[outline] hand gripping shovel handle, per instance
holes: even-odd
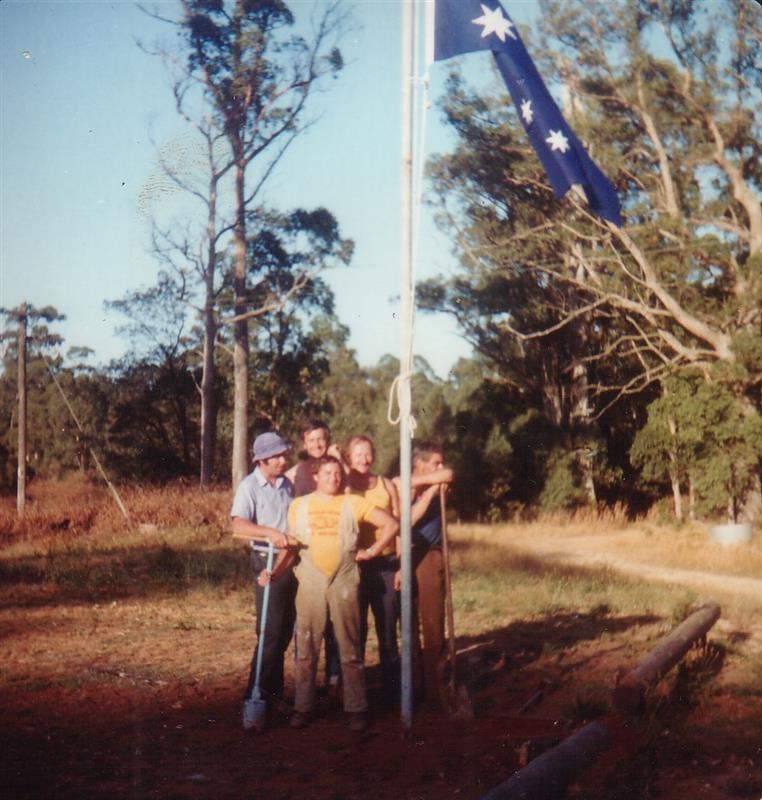
[[[444,564],[445,597],[448,634],[448,645],[450,664],[450,683],[451,691],[455,691],[455,668],[456,662],[454,616],[453,609],[451,575],[446,515],[445,485],[441,485],[440,491],[441,530],[442,544],[442,552]]]
[[[262,616],[259,625],[259,631],[255,677],[255,681],[252,694],[252,699],[257,700],[261,699],[260,681],[265,637],[270,588],[271,584],[268,582],[264,589],[262,608]],[[273,543],[269,540],[267,550],[267,564],[266,568],[268,572],[272,572],[274,556],[274,550]]]

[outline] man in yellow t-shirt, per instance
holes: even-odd
[[[398,523],[392,516],[360,496],[341,494],[345,472],[337,459],[327,455],[315,460],[314,468],[317,488],[315,492],[296,499],[288,510],[289,533],[299,541],[300,562],[294,570],[299,582],[296,600],[296,673],[295,712],[291,719],[292,727],[299,728],[307,724],[314,706],[317,663],[329,608],[339,649],[342,673],[344,710],[350,714],[350,728],[360,731],[367,727],[367,704],[361,647],[358,593],[359,573],[357,563],[374,558],[386,548],[398,532]],[[378,537],[372,547],[357,550],[359,522],[367,521],[380,530]]]

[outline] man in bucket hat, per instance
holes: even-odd
[[[257,636],[261,636],[261,619],[264,589],[258,578],[267,565],[267,554],[254,549],[253,545],[265,545],[270,541],[278,550],[297,543],[288,534],[287,514],[294,495],[294,487],[285,475],[291,446],[275,432],[266,432],[257,437],[253,446],[254,470],[239,484],[234,497],[231,512],[233,538],[246,541],[252,547],[251,558],[256,598]],[[289,566],[271,583],[267,615],[260,681],[262,696],[268,703],[268,709],[272,709],[283,694],[283,669],[284,655],[292,636],[295,618],[295,604],[296,580]],[[255,647],[244,701],[243,725],[246,730],[254,728],[252,692],[255,679],[257,651]]]

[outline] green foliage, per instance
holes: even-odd
[[[642,468],[644,477],[650,480],[660,480],[673,476],[679,483],[691,482],[697,497],[697,512],[709,515],[727,514],[734,522],[758,474],[759,455],[762,451],[762,419],[757,411],[734,396],[728,387],[715,382],[708,382],[697,372],[671,378],[665,384],[663,396],[648,406],[648,422],[636,437],[631,452],[632,461]]]
[[[325,208],[310,210],[297,209],[285,214],[259,209],[252,215],[248,254],[251,307],[264,308],[275,299],[288,298],[285,305],[256,318],[250,332],[251,344],[250,395],[254,399],[255,421],[253,426],[255,433],[262,429],[296,429],[302,416],[322,416],[327,404],[312,400],[313,389],[328,374],[329,364],[327,353],[331,338],[330,329],[334,298],[331,288],[318,274],[321,270],[347,265],[352,258],[353,242],[341,237],[338,222]]]
[[[539,499],[542,510],[547,512],[562,511],[570,511],[586,503],[587,495],[582,484],[583,477],[580,471],[579,462],[574,453],[559,449],[552,452],[548,461],[545,483]]]

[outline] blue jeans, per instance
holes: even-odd
[[[399,560],[393,555],[378,557],[360,564],[360,580],[359,589],[361,636],[363,654],[368,634],[368,608],[372,611],[379,647],[379,656],[384,692],[389,700],[396,699],[398,693],[400,672],[400,662],[397,635],[397,629],[400,612],[399,594],[394,588],[394,576],[399,567]]]

